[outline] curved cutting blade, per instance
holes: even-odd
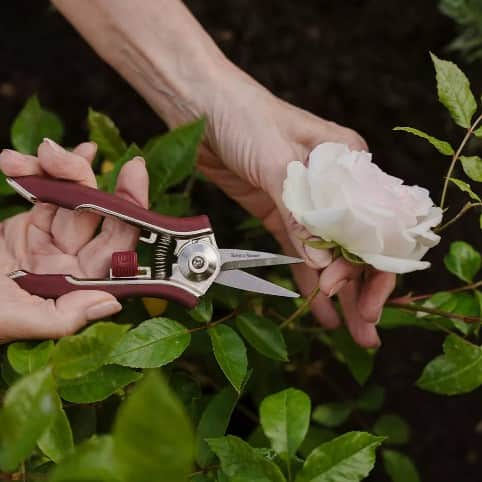
[[[220,249],[221,263],[221,271],[240,269],[268,266],[299,263],[303,262],[303,259],[265,252],[237,249]]]
[[[234,270],[222,271],[216,279],[215,282],[222,285],[253,292],[277,296],[295,298],[299,297],[299,294],[272,283],[243,271],[232,269]]]

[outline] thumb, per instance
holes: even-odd
[[[57,338],[73,334],[91,321],[113,315],[122,309],[122,305],[110,294],[102,291],[77,291],[66,294],[55,301],[28,295],[16,285],[14,281],[10,280],[16,287],[10,286],[10,296],[5,299],[0,317],[0,338],[3,342],[20,339],[34,339]]]

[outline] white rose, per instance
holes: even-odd
[[[421,187],[403,185],[403,181],[385,173],[372,162],[372,155],[367,152],[350,151],[346,145],[337,143],[324,143],[317,146],[310,154],[307,168],[302,162],[292,162],[288,165],[287,177],[284,182],[283,201],[298,222],[306,227],[310,233],[327,241],[336,243],[379,270],[397,273],[404,273],[428,268],[430,263],[420,260],[430,248],[439,243],[440,237],[430,230],[442,221],[442,209],[434,206],[428,191]]]

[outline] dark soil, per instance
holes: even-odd
[[[433,71],[428,52],[448,57],[445,47],[455,35],[454,24],[438,12],[436,1],[402,2],[394,0],[276,0],[188,0],[192,11],[231,59],[280,96],[319,115],[356,129],[366,138],[380,165],[392,174],[405,178],[410,183],[428,186],[437,200],[447,161],[422,141],[391,130],[394,125],[412,125],[457,143],[464,132],[453,127],[443,107],[437,102]],[[44,104],[61,115],[67,126],[67,143],[73,143],[86,137],[85,119],[88,105],[109,113],[116,121],[127,138],[140,143],[163,129],[163,124],[136,93],[92,52],[72,28],[44,1],[17,0],[0,4],[0,146],[8,146],[9,125],[28,96],[37,92]],[[378,356],[375,380],[388,389],[387,408],[404,416],[413,427],[412,441],[407,450],[415,459],[425,482],[480,482],[482,478],[481,390],[464,397],[437,397],[414,388],[413,384],[425,363],[440,351],[441,337],[435,334],[399,330],[384,334],[384,345]],[[405,285],[424,292],[451,287],[456,281],[445,274],[440,262],[450,241],[464,238],[481,247],[481,234],[473,217],[448,232],[440,246],[430,254],[436,267],[428,273],[413,275],[405,279]],[[199,200],[201,208],[209,209],[215,225],[224,225],[226,219],[211,209],[222,194],[210,190]],[[479,64],[462,65],[470,77],[476,93],[482,90],[482,72]],[[370,481],[386,480],[381,470],[377,469]]]

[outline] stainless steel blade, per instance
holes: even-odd
[[[302,259],[298,258],[275,254],[264,252],[236,249],[220,249],[221,263],[221,271],[267,266],[300,263],[304,261]]]
[[[230,270],[228,271],[222,271],[216,279],[215,282],[222,285],[253,292],[277,296],[295,298],[299,297],[299,294],[272,283],[250,274],[240,270]]]

